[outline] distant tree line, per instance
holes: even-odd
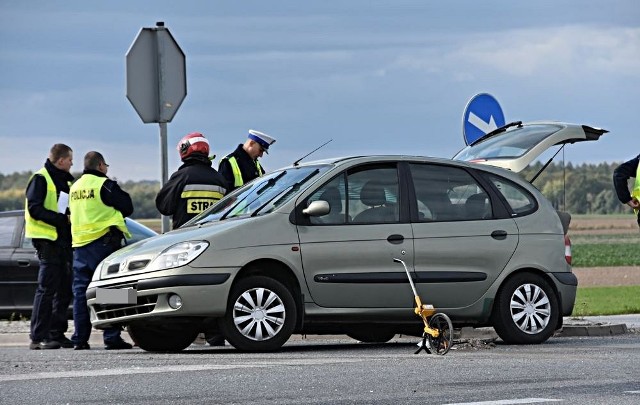
[[[618,200],[612,182],[612,174],[618,163],[585,164],[577,165],[557,163],[551,163],[533,183],[551,202],[556,208],[575,214],[609,214],[629,212]],[[155,206],[155,197],[160,188],[160,183],[156,181],[128,181],[119,183],[122,189],[126,191],[131,195],[135,209],[132,217],[137,219],[158,218],[161,217]],[[23,209],[25,201],[25,189],[32,172],[18,172],[7,175],[0,174],[0,211],[19,209]],[[530,181],[544,164],[536,162],[522,172],[523,177]],[[80,173],[74,173],[74,177],[79,177]]]
[[[121,188],[130,194],[134,207],[133,219],[141,219],[160,218],[160,215],[155,206],[155,197],[160,188],[160,181],[134,181],[118,182]],[[34,172],[29,171],[7,175],[0,174],[0,211],[19,209],[24,209],[26,184]],[[81,173],[71,173],[76,178],[80,177]]]

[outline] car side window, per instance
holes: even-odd
[[[394,223],[399,222],[399,184],[397,170],[395,166],[391,167],[360,168],[347,173],[348,216],[352,218],[351,223],[363,224],[386,223]]]
[[[0,247],[12,247],[18,223],[17,222],[19,219],[22,220],[22,217],[14,216],[9,216],[5,217],[0,217]]]
[[[537,203],[533,195],[520,186],[506,179],[493,175],[488,175],[488,177],[505,199],[512,211],[512,216],[521,216],[529,214],[533,212],[537,209]]]
[[[409,165],[417,199],[418,217],[418,222],[480,220],[493,219],[493,210],[491,201],[487,193],[468,172],[460,168],[441,165],[413,163]]]
[[[310,222],[315,225],[320,224],[326,224],[335,225],[344,224],[352,219],[346,216],[345,186],[344,177],[345,176],[341,175],[323,186],[314,192],[308,200],[308,203],[319,200],[323,200],[329,202],[330,210],[329,214],[319,217],[310,217]]]

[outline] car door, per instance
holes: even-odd
[[[31,312],[35,290],[37,285],[38,263],[34,248],[29,243],[25,245],[24,234],[24,217],[22,210],[0,213],[0,311],[7,315]]]
[[[308,223],[299,224],[298,228],[304,274],[313,301],[322,307],[350,308],[412,307],[413,297],[402,267],[392,261],[395,256],[412,261],[412,229],[408,219],[402,220],[406,215],[406,202],[402,195],[396,162],[356,167],[344,172],[316,190],[311,196],[300,203],[305,205],[321,198],[330,203],[331,212],[323,216],[307,218]]]
[[[24,236],[24,228],[21,228],[19,235],[20,245],[15,249],[12,259],[12,267],[13,271],[12,276],[12,291],[15,310],[22,313],[31,312],[35,293],[38,284],[39,262],[35,249],[32,244],[31,239]],[[23,226],[25,221],[18,222]]]
[[[417,212],[413,223],[414,245],[414,264],[416,275],[416,287],[423,300],[433,304],[438,308],[455,308],[467,306],[475,302],[483,295],[505,267],[514,252],[518,242],[518,230],[516,224],[500,207],[490,188],[483,185],[466,170],[458,167],[440,164],[410,163],[410,171],[415,193],[412,201]]]

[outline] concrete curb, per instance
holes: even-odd
[[[608,336],[625,334],[629,331],[626,324],[610,324],[606,325],[569,325],[565,326],[553,336],[562,337],[589,336],[597,337],[598,336]]]

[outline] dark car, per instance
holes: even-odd
[[[15,210],[10,211],[0,212],[0,317],[5,317],[25,315],[30,315],[37,283],[39,263],[30,239],[24,236],[24,210]],[[127,218],[126,223],[133,237],[127,240],[127,245],[158,234],[156,232],[133,220]]]

